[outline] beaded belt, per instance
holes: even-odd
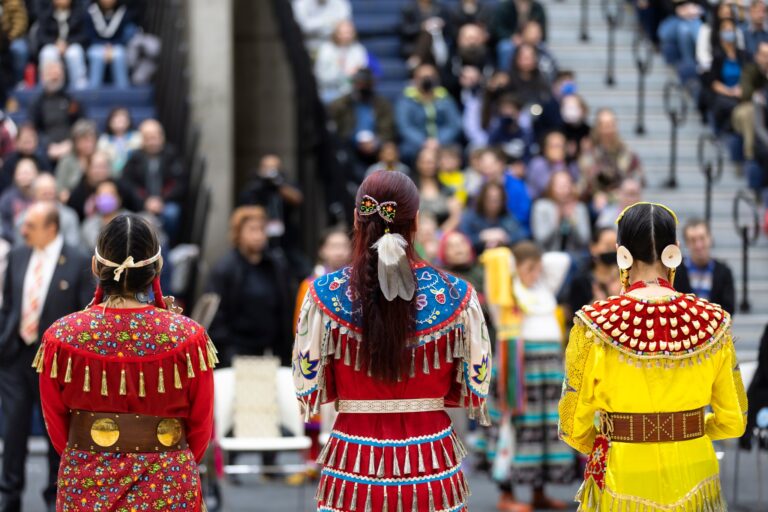
[[[121,452],[138,453],[174,451],[188,448],[183,421],[178,419],[136,414],[103,413],[75,410],[71,411],[68,444],[70,448],[100,452]]]
[[[335,404],[337,412],[343,413],[372,414],[395,413],[409,413],[418,412],[439,411],[444,409],[444,398],[427,398],[425,399],[383,400],[337,400]]]
[[[702,437],[704,433],[704,408],[694,410],[668,413],[621,413],[611,412],[606,414],[612,424],[612,428],[609,433],[611,441],[635,443],[651,443],[684,441]]]

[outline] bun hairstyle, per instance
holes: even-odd
[[[618,245],[626,247],[631,254],[634,261],[641,261],[648,264],[652,264],[661,261],[663,252],[668,246],[676,244],[677,240],[676,232],[677,222],[676,218],[668,209],[657,204],[645,203],[639,203],[628,208],[618,220]]]
[[[113,262],[123,262],[130,256],[137,262],[149,259],[156,255],[160,249],[158,237],[153,227],[143,218],[134,214],[125,214],[117,217],[107,224],[102,230],[98,238],[96,248],[98,255]],[[97,259],[96,270],[99,285],[105,295],[112,296],[127,296],[146,291],[153,283],[154,278],[159,276],[162,266],[162,258],[153,263],[140,267],[133,268],[129,267],[123,270],[119,280],[115,280],[115,268],[102,264]]]
[[[353,253],[350,286],[356,302],[360,305],[363,342],[361,346],[362,361],[368,365],[369,373],[375,378],[387,381],[395,381],[402,375],[406,362],[406,348],[409,335],[413,330],[413,319],[415,315],[413,301],[398,297],[388,300],[382,291],[379,276],[379,252],[372,247],[387,233],[402,236],[406,244],[404,248],[406,260],[413,262],[416,258],[413,246],[419,202],[419,192],[412,180],[402,172],[381,170],[373,173],[365,179],[357,191],[355,216],[356,220],[353,238]],[[367,196],[381,204],[387,202],[396,203],[394,216],[391,221],[385,220],[379,213],[361,214],[361,206]]]

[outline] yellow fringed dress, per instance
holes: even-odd
[[[651,443],[625,443],[612,441],[608,450],[603,489],[592,477],[585,481],[577,496],[581,511],[697,512],[727,510],[720,486],[719,467],[711,441],[741,436],[745,428],[747,401],[730,332],[730,316],[718,306],[690,295],[675,294],[652,300],[625,295],[598,302],[577,312],[566,353],[566,377],[559,406],[561,439],[584,454],[591,454],[597,432],[595,416],[599,411],[633,413],[676,412],[711,406],[712,412],[706,415],[703,437],[681,442]]]

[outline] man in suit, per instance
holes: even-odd
[[[675,288],[679,291],[685,293],[693,293],[700,297],[720,305],[732,315],[735,309],[735,296],[734,281],[731,269],[724,263],[713,258],[711,254],[712,239],[709,227],[703,219],[692,219],[685,226],[683,232],[685,244],[689,254],[678,268],[676,276]]]
[[[25,482],[25,465],[27,454],[27,443],[31,428],[33,407],[39,407],[38,376],[31,365],[43,334],[54,321],[85,306],[92,298],[94,282],[90,269],[90,259],[76,248],[65,244],[59,232],[59,215],[55,203],[39,202],[29,207],[21,231],[26,244],[10,252],[0,315],[0,396],[4,436],[4,450],[0,475],[0,512],[21,511],[21,499]],[[50,510],[55,510],[56,482],[59,458],[49,444],[49,479],[43,495]]]

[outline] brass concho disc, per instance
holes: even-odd
[[[110,418],[99,418],[93,422],[90,432],[93,442],[101,447],[109,447],[113,445],[117,442],[120,435],[119,428],[116,422]]]
[[[169,447],[178,444],[182,436],[182,426],[179,420],[174,418],[168,418],[160,421],[157,427],[156,433],[158,441],[164,446]]]

